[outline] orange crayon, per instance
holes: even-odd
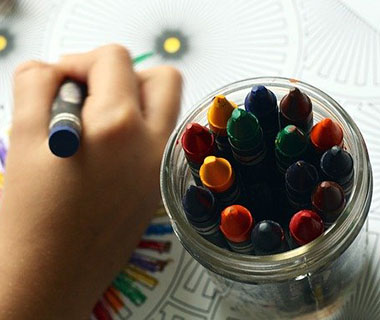
[[[222,232],[228,241],[228,243],[233,251],[244,254],[252,254],[254,249],[251,240],[251,232],[254,226],[254,220],[249,210],[244,207],[240,205],[231,205],[223,210],[221,214],[221,221],[220,228]]]
[[[328,118],[326,118],[314,125],[310,133],[310,141],[313,148],[319,154],[324,152],[335,146],[343,147],[343,131],[341,127],[340,127],[338,123]]]
[[[200,169],[200,178],[203,185],[208,188],[223,205],[227,206],[236,202],[240,196],[240,189],[238,184],[236,178],[234,171],[231,165],[227,159],[221,158],[213,156],[209,156],[205,158],[205,159]]]

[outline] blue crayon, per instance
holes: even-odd
[[[333,181],[339,184],[343,189],[347,199],[351,193],[353,185],[354,169],[353,161],[352,157],[349,153],[338,146],[334,146],[323,154],[321,158],[320,165],[322,176],[324,180]]]
[[[149,225],[149,226],[145,232],[146,235],[162,235],[169,234],[173,233],[173,229],[171,225],[168,223],[156,223]]]
[[[216,200],[211,191],[205,188],[197,186],[190,186],[187,190],[185,195],[182,201],[184,210],[187,218],[192,227],[203,237],[212,243],[222,248],[228,248],[228,245],[224,237],[219,228],[220,220],[220,212]]]
[[[289,249],[287,243],[284,232],[282,228],[278,223],[271,220],[262,220],[257,224],[252,231],[251,239],[254,249],[255,255],[268,255],[275,254],[287,251]]]
[[[49,148],[54,155],[64,158],[69,157],[75,154],[79,147],[82,128],[81,119],[81,110],[85,99],[87,95],[87,90],[85,85],[67,79],[61,86],[53,104],[51,115],[51,119],[49,127]]]
[[[253,87],[246,97],[245,102],[245,107],[246,111],[250,112],[256,116],[263,131],[267,146],[270,150],[274,149],[274,141],[277,134],[279,130],[279,125],[278,120],[279,112],[276,97],[272,91],[268,90],[265,86],[260,85]]]
[[[311,208],[311,195],[315,187],[319,181],[319,177],[317,169],[312,165],[306,162],[301,160],[294,163],[287,169],[285,176],[285,183],[286,193],[289,203],[293,208],[298,210],[302,209]]]

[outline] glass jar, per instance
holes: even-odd
[[[161,189],[163,201],[176,234],[183,246],[208,271],[218,290],[250,319],[260,318],[265,319],[324,319],[328,316],[336,314],[349,296],[367,260],[366,248],[367,242],[366,221],[371,201],[373,185],[371,168],[365,142],[358,128],[353,120],[339,104],[329,96],[315,87],[293,79],[274,77],[263,77],[244,80],[233,83],[211,93],[196,105],[194,109],[182,120],[170,137],[163,158],[161,169]],[[244,100],[252,86],[261,84],[273,91],[279,101],[295,86],[308,95],[313,103],[314,123],[328,117],[340,123],[344,133],[344,145],[354,158],[354,185],[351,195],[343,212],[334,224],[319,237],[306,245],[284,253],[266,256],[250,256],[227,251],[215,246],[204,239],[191,227],[186,218],[181,201],[188,186],[194,183],[179,141],[188,122],[196,122],[207,126],[207,110],[214,96],[222,94],[240,107],[244,106]]]

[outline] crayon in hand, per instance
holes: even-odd
[[[284,232],[282,228],[278,223],[271,220],[263,220],[256,224],[252,231],[251,239],[254,249],[255,255],[269,255],[284,252],[288,250],[288,246],[286,241]]]
[[[294,214],[290,222],[289,227],[289,231],[291,240],[290,247],[295,248],[306,244],[312,241],[321,235],[324,231],[324,225],[322,220],[320,216],[315,212],[311,210],[301,210]]]
[[[278,110],[277,101],[276,97],[272,91],[268,90],[265,86],[260,85],[258,86],[254,86],[248,94],[245,99],[245,110],[251,113],[256,116],[263,131],[265,141],[269,150],[273,150],[275,137],[279,130],[278,115]]]
[[[214,136],[217,147],[221,156],[228,159],[231,157],[232,153],[230,144],[228,140],[227,129],[227,121],[231,116],[232,112],[238,107],[235,103],[226,99],[224,95],[217,95],[214,99],[208,110],[207,117],[210,129]]]
[[[191,123],[187,124],[186,129],[181,139],[182,147],[185,153],[186,158],[192,174],[195,181],[197,185],[202,185],[199,175],[199,170],[203,162],[206,157],[214,154],[215,150],[214,136],[211,134],[207,128],[196,123]]]
[[[219,247],[224,248],[228,248],[227,243],[219,228],[220,220],[220,212],[215,198],[211,192],[203,187],[195,186],[190,186],[187,190],[185,195],[182,201],[184,210],[187,218],[189,222],[196,231],[207,240]]]
[[[280,109],[279,120],[281,129],[289,125],[294,125],[298,127],[306,133],[308,133],[312,127],[313,123],[313,118],[312,103],[309,97],[305,94],[295,87],[296,88],[291,89],[288,94],[283,97],[280,103]]]
[[[85,85],[68,79],[62,83],[53,104],[49,129],[49,148],[54,155],[64,158],[69,157],[75,154],[79,147],[82,128],[81,119],[81,110],[85,99],[87,95],[87,89]]]
[[[254,220],[249,210],[244,207],[240,205],[231,205],[223,210],[221,214],[221,221],[220,228],[222,232],[226,238],[231,249],[235,252],[245,254],[253,254],[254,250],[251,240],[251,233],[254,226]]]
[[[305,159],[307,153],[308,145],[307,137],[305,136],[304,132],[297,127],[293,125],[288,125],[278,133],[275,142],[275,154],[277,167],[280,173],[284,174],[289,166],[296,161],[299,160]]]
[[[232,204],[237,202],[241,195],[241,190],[234,171],[230,163],[226,159],[213,156],[208,156],[204,161],[200,169],[200,178],[203,185],[210,190],[219,201],[222,206],[225,207]]]
[[[313,208],[321,217],[325,224],[326,228],[330,226],[334,223],[344,209],[346,202],[344,192],[341,186],[335,182],[329,181],[324,181],[317,185],[317,186],[313,192],[312,197],[312,204]]]
[[[301,160],[296,162],[290,166],[288,168],[285,175],[285,183],[286,193],[289,203],[293,208],[298,210],[308,208],[310,208],[311,204],[311,194],[318,182],[319,178],[317,169],[312,165],[306,162]]]
[[[346,200],[351,193],[353,185],[354,169],[352,155],[338,146],[334,146],[323,154],[321,158],[320,165],[321,172],[324,180],[333,181],[339,184],[343,189],[345,194]]]

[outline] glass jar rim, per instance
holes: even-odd
[[[356,237],[364,224],[369,210],[372,196],[372,172],[367,149],[363,138],[359,129],[347,112],[331,97],[317,88],[301,81],[282,77],[255,77],[231,83],[216,90],[204,98],[192,108],[177,126],[170,137],[167,144],[162,161],[160,181],[162,198],[175,232],[183,245],[193,256],[197,260],[208,269],[216,273],[234,280],[250,283],[277,281],[284,281],[323,268],[344,252]],[[300,90],[304,90],[309,97],[319,100],[320,104],[331,106],[334,110],[334,115],[339,116],[344,122],[345,127],[354,141],[352,153],[357,154],[354,175],[355,184],[353,187],[351,196],[344,210],[333,226],[317,239],[301,247],[279,254],[264,256],[244,255],[224,250],[213,245],[196,233],[189,225],[184,215],[180,213],[181,209],[181,200],[174,201],[177,191],[174,187],[172,169],[173,152],[184,126],[192,119],[206,109],[212,98],[219,94],[227,95],[236,91],[250,88],[258,84],[266,86],[275,86],[287,89],[297,86]]]

